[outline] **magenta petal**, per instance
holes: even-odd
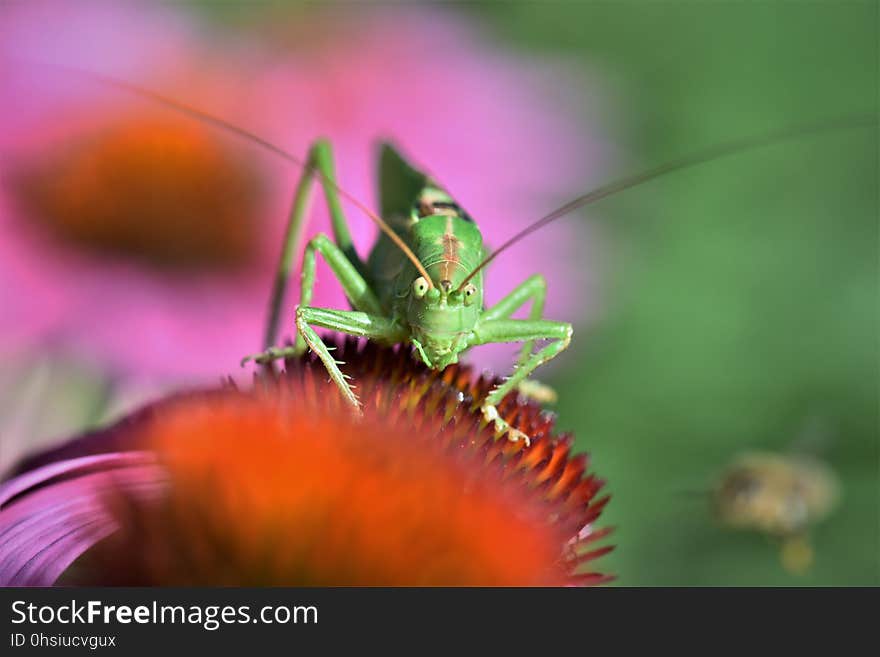
[[[56,463],[26,473],[0,486],[0,586],[51,586],[74,560],[93,545],[116,529],[116,523],[108,514],[102,497],[110,491],[124,492],[141,498],[153,496],[164,487],[166,476],[153,455],[143,452],[98,455]]]

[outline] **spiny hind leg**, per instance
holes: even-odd
[[[526,342],[532,344],[537,340],[545,339],[553,341],[518,364],[512,374],[501,384],[492,390],[486,398],[482,408],[483,414],[487,421],[493,422],[497,431],[506,432],[511,440],[524,440],[528,446],[531,439],[522,432],[510,426],[498,413],[497,406],[506,395],[518,387],[536,368],[557,356],[569,346],[572,334],[572,327],[569,323],[542,320],[495,319],[497,320],[481,321],[474,333],[475,338],[472,345],[507,342]]]
[[[509,319],[512,314],[531,300],[531,305],[529,316],[529,320],[541,320],[544,311],[547,289],[546,279],[541,275],[537,274],[529,277],[483,314],[482,321],[492,321],[500,319]],[[525,379],[518,384],[518,392],[522,395],[538,402],[551,404],[557,402],[558,396],[553,388],[533,379]],[[517,361],[517,366],[523,365],[531,356],[535,341],[531,340],[524,342]]]
[[[356,267],[344,252],[324,234],[318,234],[307,244],[303,258],[300,307],[308,307],[311,303],[315,282],[316,256],[319,252],[328,264],[355,310],[379,315],[382,311],[376,296]],[[263,352],[245,357],[242,364],[250,360],[265,364],[275,359],[300,355],[306,351],[307,341],[301,331],[298,331],[294,346],[284,348],[270,347]]]
[[[358,271],[364,271],[364,267],[353,245],[345,216],[343,214],[335,181],[335,169],[330,144],[323,140],[318,140],[311,147],[296,189],[282,243],[282,247],[270,297],[263,345],[267,353],[275,344],[280,323],[281,309],[290,275],[300,251],[307,221],[314,178],[317,176],[324,190],[336,244]]]
[[[301,306],[296,310],[296,324],[298,335],[311,350],[315,352],[326,368],[332,381],[337,385],[344,397],[355,409],[359,409],[360,404],[347,375],[343,374],[339,367],[345,363],[335,360],[326,346],[312,326],[318,326],[349,335],[390,343],[402,342],[406,336],[397,323],[383,316],[359,311],[347,311]]]

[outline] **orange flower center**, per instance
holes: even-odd
[[[17,195],[28,220],[55,239],[96,254],[121,257],[171,270],[238,269],[253,261],[258,252],[260,186],[255,175],[221,144],[217,134],[208,128],[187,120],[136,114],[117,121],[89,137],[82,138],[21,171],[15,178]]]
[[[597,584],[610,577],[582,569],[612,547],[588,548],[610,531],[593,527],[609,497],[596,496],[604,482],[587,472],[587,456],[571,454],[572,437],[553,435],[553,421],[536,406],[509,396],[498,407],[505,419],[534,437],[529,449],[500,437],[484,422],[478,406],[499,380],[472,376],[469,369],[454,364],[439,374],[416,363],[407,352],[350,340],[335,342],[337,355],[358,383],[364,413],[355,415],[314,356],[287,361],[285,373],[265,373],[249,392],[230,387],[171,397],[110,428],[99,445],[151,451],[159,457],[168,485],[163,495],[149,499],[122,493],[106,497],[107,510],[119,525],[119,532],[90,549],[64,576],[67,583],[116,585],[519,585]]]
[[[566,534],[541,519],[535,500],[484,467],[479,459],[469,463],[371,418],[359,421],[345,413],[311,415],[298,404],[231,394],[202,403],[186,403],[154,422],[145,441],[158,453],[168,471],[171,487],[167,497],[157,504],[117,509],[127,529],[106,547],[101,574],[110,578],[115,569],[137,583],[337,585],[564,585],[569,574],[562,560]]]

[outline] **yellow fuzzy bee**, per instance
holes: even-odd
[[[726,527],[760,532],[780,543],[782,565],[790,572],[802,575],[812,564],[814,555],[809,540],[809,530],[832,511],[841,496],[837,477],[828,465],[807,455],[754,451],[741,454],[726,467],[718,479],[712,491],[712,505],[717,519]]]

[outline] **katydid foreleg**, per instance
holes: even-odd
[[[481,323],[501,319],[507,319],[522,306],[531,301],[532,303],[528,319],[537,320],[542,319],[547,287],[545,278],[541,275],[533,275],[516,287],[506,296],[493,306],[487,309],[481,317]],[[517,362],[521,363],[526,360],[531,353],[534,345],[534,340],[525,342]]]
[[[520,361],[511,375],[506,380],[491,391],[483,403],[482,411],[487,421],[494,422],[497,432],[508,431],[511,440],[523,439],[529,444],[528,436],[511,427],[498,413],[497,406],[506,395],[513,390],[522,382],[539,366],[554,358],[569,346],[572,334],[572,327],[569,323],[544,320],[493,319],[488,321],[481,321],[475,329],[471,345],[511,342],[522,342],[533,344],[535,340],[546,339],[554,341]]]
[[[339,388],[343,395],[355,408],[359,408],[359,402],[346,377],[339,369],[340,362],[335,360],[326,346],[312,326],[317,326],[350,335],[362,337],[386,343],[396,343],[406,340],[406,334],[396,322],[384,316],[358,311],[348,311],[302,306],[298,306],[296,313],[296,324],[298,332],[298,342],[301,337],[311,350],[316,353],[326,368],[331,378]]]
[[[340,362],[335,360],[326,345],[312,327],[316,326],[333,330],[342,333],[388,343],[404,342],[407,336],[399,324],[385,316],[375,294],[344,253],[325,235],[319,234],[308,243],[303,260],[301,296],[301,302],[296,311],[297,338],[294,346],[282,349],[272,348],[252,358],[260,362],[267,362],[275,358],[301,355],[308,348],[315,352],[326,368],[331,379],[338,387],[345,398],[356,409],[360,405],[351,385],[339,368]],[[323,256],[355,309],[350,311],[311,307],[315,278],[317,252]]]
[[[541,275],[537,274],[530,277],[512,290],[509,294],[483,313],[481,321],[491,321],[499,319],[508,319],[514,312],[531,300],[529,319],[534,320],[542,319],[547,289],[546,279]],[[519,382],[519,393],[544,403],[552,403],[556,401],[557,395],[551,387],[534,380],[528,379]],[[524,343],[517,361],[518,366],[524,364],[531,356],[534,345],[534,340]]]
[[[323,256],[355,310],[377,316],[382,315],[382,309],[376,296],[363,277],[338,246],[325,235],[319,234],[307,244],[303,259],[300,302],[297,314],[298,323],[301,310],[309,309],[314,290],[316,267],[316,254],[319,253]],[[253,359],[260,363],[268,362],[276,358],[301,355],[310,341],[298,325],[298,329],[295,346],[281,349],[271,347],[261,354],[250,356],[245,360]]]
[[[320,253],[328,264],[354,309],[375,315],[383,315],[383,310],[375,294],[364,278],[342,250],[324,234],[319,234],[308,243],[304,254],[302,272],[301,293],[299,307],[304,308],[311,306],[315,282],[316,264],[316,254]],[[296,340],[297,351],[304,351],[304,338],[300,332]]]

